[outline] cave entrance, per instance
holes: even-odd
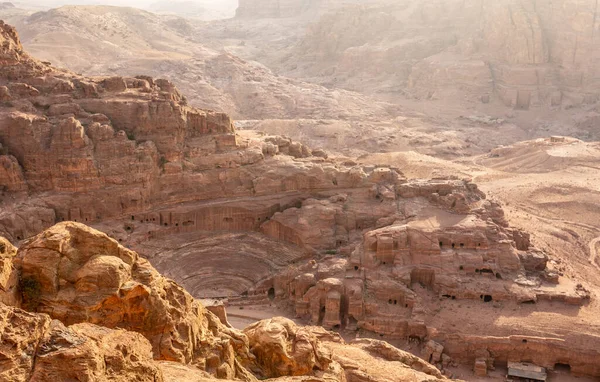
[[[483,295],[483,301],[487,303],[487,302],[491,302],[493,299],[491,295]]]
[[[322,325],[326,310],[325,306],[321,306],[319,312],[318,324],[316,325]]]
[[[571,368],[569,364],[567,363],[556,363],[554,366],[553,370],[556,372],[563,374],[570,374],[571,370]]]
[[[353,316],[349,316],[348,321],[347,328],[353,330],[357,330],[358,328],[358,321]]]
[[[274,300],[275,298],[275,290],[273,287],[268,290],[268,296],[269,300]]]
[[[524,110],[528,110],[530,106],[531,100],[531,92],[527,90],[518,90],[515,108],[517,109]]]

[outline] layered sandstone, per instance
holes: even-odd
[[[440,306],[487,310],[491,319],[499,317],[500,304],[518,308],[549,302],[543,309],[566,309],[575,313],[592,298],[584,286],[560,279],[547,268],[548,254],[534,247],[527,232],[509,227],[500,204],[488,200],[472,181],[455,177],[409,181],[398,167],[365,165],[354,161],[333,159],[285,137],[237,133],[227,115],[191,108],[170,82],[142,76],[85,78],[41,64],[20,51],[13,28],[1,27],[5,39],[10,77],[0,77],[5,102],[0,105],[0,138],[3,168],[0,230],[11,242],[22,244],[17,257],[8,242],[2,255],[1,300],[47,315],[79,330],[81,324],[139,332],[157,360],[190,365],[182,369],[167,367],[174,375],[195,375],[252,380],[256,377],[309,378],[360,381],[370,378],[385,381],[386,376],[444,379],[436,368],[385,345],[360,342],[349,349],[326,333],[296,327],[283,319],[261,322],[242,333],[227,327],[193,297],[229,297],[228,304],[276,303],[290,306],[299,318],[329,329],[362,330],[393,338],[440,341],[446,350],[430,351],[440,369],[448,365],[448,356],[466,363],[493,364],[492,359],[522,361],[530,346],[511,344],[518,338],[533,342],[530,329],[514,339],[492,324],[488,330],[451,328],[438,318]],[[577,373],[597,376],[599,370],[585,365],[596,356],[597,335],[587,332],[538,338],[539,349],[556,349],[539,359],[546,365],[569,362]],[[193,292],[193,296],[159,273],[134,248]],[[397,376],[388,361],[419,368],[423,375],[405,367]],[[350,356],[334,358],[317,340]],[[351,362],[353,357],[366,360],[375,357],[376,367]],[[83,222],[102,228],[117,240],[79,224]]]
[[[304,380],[306,376],[334,381],[352,380],[353,370],[332,359],[330,346],[353,347],[331,333],[315,328],[300,328],[287,319],[277,318],[260,322],[247,328],[243,333],[229,328],[178,285],[160,275],[145,261],[104,234],[79,223],[66,222],[58,224],[37,236],[20,248],[11,271],[19,278],[18,293],[27,312],[16,307],[0,304],[0,348],[4,361],[0,367],[0,380],[21,381],[65,380],[73,378],[86,378],[101,381],[144,381],[213,380],[213,376],[229,380],[257,381],[255,375],[262,379],[284,377],[278,380]],[[444,379],[435,368],[428,366],[425,372],[439,380]],[[431,380],[428,375],[411,370],[416,380]],[[380,356],[375,352],[371,357],[374,362]]]
[[[0,81],[4,89],[0,115],[3,169],[1,181],[3,196],[0,219],[3,233],[10,239],[0,241],[2,304],[2,325],[2,344],[18,344],[2,350],[6,361],[0,368],[3,379],[10,380],[68,379],[75,375],[97,380],[210,380],[214,377],[249,381],[277,376],[282,380],[347,380],[345,367],[333,360],[325,342],[342,340],[321,330],[299,328],[285,319],[276,319],[253,326],[243,333],[227,326],[175,282],[160,275],[142,256],[118,243],[122,241],[135,245],[151,238],[216,231],[256,231],[277,212],[298,204],[312,194],[336,188],[370,188],[381,179],[360,169],[311,155],[310,149],[281,137],[252,137],[244,139],[236,135],[228,115],[191,108],[170,82],[146,77],[85,78],[66,71],[59,71],[24,54],[14,28],[2,24],[3,69]],[[106,226],[117,233],[118,241],[80,222]],[[263,275],[265,279],[287,264],[292,258],[277,263]],[[21,243],[18,253],[10,241]],[[418,381],[429,377],[415,374]]]

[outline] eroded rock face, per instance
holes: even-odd
[[[122,330],[114,330],[90,324],[78,324],[67,327],[54,319],[39,344],[35,360],[35,366],[30,380],[34,381],[78,379],[126,381],[135,380],[153,382],[164,381],[163,376],[153,359],[152,346],[142,335],[134,332]]]
[[[402,365],[401,375],[415,381],[444,380],[438,370],[413,356],[376,341],[373,346],[347,344],[337,335],[315,327],[299,327],[289,319],[277,318],[261,321],[248,327],[243,333],[227,327],[175,283],[162,277],[145,261],[104,234],[78,223],[64,221],[28,241],[19,249],[15,263],[20,277],[19,291],[23,299],[23,306],[37,312],[29,312],[0,303],[0,353],[4,359],[0,366],[0,381],[35,381],[81,379],[101,381],[210,381],[214,378],[255,382],[259,378],[275,378],[279,381],[360,381],[363,376],[373,375],[372,381],[386,381],[377,375],[376,368],[382,363],[390,362],[390,368]],[[332,349],[360,352],[365,359],[358,374],[354,364],[340,357],[340,363],[332,357]],[[14,256],[14,248],[6,245],[7,250]]]
[[[1,76],[7,78],[16,79],[25,75],[29,76],[42,74],[50,70],[46,66],[32,59],[24,52],[15,29],[0,20],[0,64],[3,68]]]
[[[221,325],[217,317],[210,313],[177,284],[161,276],[148,262],[104,234],[79,223],[65,222],[56,225],[30,240],[20,250],[16,263],[20,273],[20,288],[24,306],[33,311],[46,313],[68,325],[85,322],[112,328],[122,328],[142,334],[151,342],[155,358],[180,362],[203,362],[205,367],[222,376],[233,377],[241,366],[233,356],[235,349],[247,352],[247,339]]]
[[[18,279],[18,275],[14,268],[14,264],[13,262],[17,252],[17,250],[9,241],[2,237],[0,237],[0,303],[16,306],[19,304],[19,298],[17,290]]]
[[[275,377],[301,375],[309,374],[314,370],[327,370],[332,361],[327,349],[321,346],[315,335],[305,328],[300,328],[289,319],[279,317],[271,319],[263,320],[244,329],[244,333],[248,336],[251,346],[251,351],[256,357],[258,364],[262,366],[262,371],[266,377]]]
[[[79,324],[68,327],[44,314],[29,313],[19,309],[0,304],[0,350],[3,360],[0,370],[0,381],[34,381],[61,380],[129,381],[133,380],[153,382],[160,382],[164,380],[161,372],[152,357],[152,348],[147,339],[137,333],[120,330],[114,330],[90,324]]]

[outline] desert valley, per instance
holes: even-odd
[[[597,381],[600,376],[600,144],[600,24],[593,0],[443,0],[306,0],[172,1],[94,4],[56,1],[0,3],[0,381],[208,381],[219,380],[303,382],[496,381]]]

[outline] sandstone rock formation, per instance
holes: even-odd
[[[17,305],[19,302],[17,291],[17,284],[18,282],[17,275],[14,271],[13,259],[16,255],[17,250],[9,241],[4,238],[0,237],[0,302],[9,305]]]
[[[502,322],[524,318],[509,312],[545,306],[538,314],[546,320],[556,308],[575,318],[593,296],[582,284],[554,278],[548,268],[548,253],[536,248],[527,232],[510,227],[499,204],[488,200],[471,180],[452,177],[425,180],[407,179],[399,167],[362,164],[354,160],[330,158],[286,137],[236,132],[228,115],[191,108],[171,82],[144,76],[86,78],[36,61],[23,52],[14,29],[1,24],[3,69],[0,73],[3,102],[0,107],[1,178],[0,233],[21,247],[15,259],[13,247],[6,241],[0,276],[1,301],[32,310],[43,328],[51,317],[69,327],[51,326],[71,337],[94,337],[87,363],[95,360],[96,348],[123,329],[141,334],[138,359],[124,365],[123,373],[152,373],[162,367],[177,378],[235,378],[250,381],[262,377],[360,381],[413,378],[417,380],[444,380],[438,369],[381,342],[359,342],[349,347],[324,330],[299,328],[281,319],[254,324],[243,333],[225,326],[222,319],[203,307],[194,297],[228,298],[228,305],[267,303],[289,306],[299,318],[328,329],[361,330],[417,343],[432,340],[444,347],[427,353],[441,370],[448,365],[448,357],[470,365],[523,360],[532,349],[541,351],[535,360],[546,367],[568,362],[574,373],[598,377],[598,336],[590,330],[541,329],[537,326],[502,327]],[[193,291],[194,296],[159,274],[136,250]],[[485,324],[472,324],[471,311],[483,311]],[[102,229],[116,239],[81,225],[82,221]],[[142,363],[149,347],[157,363]],[[18,373],[33,373],[32,366],[26,363]],[[51,354],[47,373],[55,373]],[[91,372],[104,376],[106,368]],[[12,365],[6,373],[17,373]]]
[[[252,345],[251,350],[256,357],[258,362],[263,368],[266,377],[278,377],[288,375],[302,375],[307,374],[314,370],[327,370],[332,361],[326,350],[320,345],[316,337],[309,329],[299,328],[289,319],[276,318],[262,321],[243,329]]]
[[[220,327],[220,322],[211,315],[184,290],[173,282],[160,276],[146,260],[139,258],[137,254],[122,247],[115,241],[78,223],[65,222],[57,225],[31,240],[21,248],[16,263],[19,270],[23,304],[29,310],[46,313],[68,325],[84,322],[99,324],[111,328],[117,327],[142,333],[150,342],[157,358],[187,363],[210,359],[222,360],[216,365],[207,365],[205,368],[216,367],[220,375],[233,377],[241,366],[229,356],[235,347],[244,347],[246,341],[232,333],[230,337],[213,338],[212,332]],[[206,344],[211,344],[212,352],[206,353]],[[228,329],[222,329],[224,335]]]
[[[127,7],[95,6],[65,6],[47,11],[32,13],[21,9],[22,16],[12,18],[8,12],[0,14],[0,18],[7,17],[21,32],[26,48],[31,54],[58,67],[64,67],[89,76],[107,75],[136,77],[140,73],[170,80],[182,90],[190,104],[198,107],[226,112],[237,119],[287,118],[294,116],[305,118],[347,118],[354,115],[389,115],[386,109],[389,105],[378,102],[356,93],[340,90],[331,90],[321,86],[278,76],[265,66],[220,49],[214,49],[204,32],[197,29],[204,27],[205,23],[170,15],[161,15]],[[66,54],[60,46],[65,39],[69,39],[72,54]],[[179,8],[190,11],[185,16],[191,16],[191,4]],[[170,1],[169,7],[178,7]]]
[[[260,377],[317,376],[332,381],[347,381],[344,367],[332,359],[326,340],[333,338],[338,347],[342,340],[321,329],[299,328],[288,319],[278,318],[261,322],[247,328],[244,333],[228,328],[177,284],[159,275],[148,263],[107,236],[80,223],[64,222],[44,231],[19,249],[13,272],[20,280],[18,292],[27,311],[0,303],[0,351],[3,361],[0,367],[0,381],[42,381],[50,379],[67,380],[75,378],[102,381],[144,381],[213,380],[211,375],[230,380],[257,381],[252,372]],[[433,367],[429,366],[428,373],[443,379]]]

